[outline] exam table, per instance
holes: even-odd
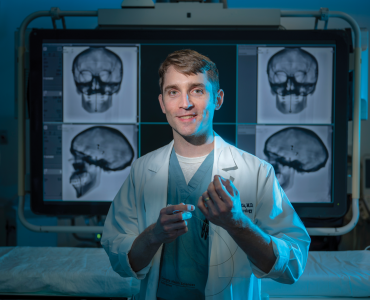
[[[140,284],[139,280],[132,278],[123,278],[113,271],[107,255],[103,248],[81,248],[59,247],[0,247],[0,298],[7,299],[4,295],[33,296],[40,296],[33,299],[39,299],[43,296],[58,296],[57,299],[61,296],[73,296],[80,299],[90,297],[103,298],[119,298],[128,297],[139,292]],[[22,299],[22,297],[17,297],[17,299]]]
[[[269,295],[270,299],[279,298],[284,298],[292,300],[304,299],[306,300],[313,299],[317,300],[322,299],[339,299],[344,300],[356,298],[357,299],[370,299],[370,251],[336,251],[334,252],[309,252],[306,267],[304,272],[297,282],[292,285],[283,285],[270,279],[266,279],[262,280],[262,292]]]
[[[71,297],[75,299],[80,299],[92,297],[96,298],[119,298],[128,297],[139,292],[140,282],[133,278],[122,278],[112,270],[108,257],[102,248],[26,247],[0,247],[0,298],[5,299],[17,297],[17,299],[40,299],[44,296],[59,298]],[[292,300],[327,299],[370,299],[370,251],[343,251],[339,252],[309,252],[306,268],[299,280],[294,285],[283,285],[270,279],[262,279],[262,299],[288,299]]]

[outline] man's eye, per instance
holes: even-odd
[[[177,91],[170,91],[169,94],[172,95],[176,95],[177,93]]]
[[[201,89],[196,89],[192,91],[197,94],[202,94],[203,92],[203,90]]]

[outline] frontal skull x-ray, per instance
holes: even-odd
[[[87,47],[63,47],[63,121],[77,123],[105,123],[136,122],[137,120],[137,51],[137,47],[113,47],[94,45]]]
[[[125,177],[123,173],[130,167],[135,155],[135,150],[132,145],[134,141],[134,131],[131,125],[111,126],[89,126],[83,129],[79,125],[63,125],[63,149],[70,140],[69,156],[63,152],[63,200],[95,200],[108,201],[113,199]],[[105,179],[103,184],[102,180],[103,176]],[[72,192],[72,187],[75,192]]]
[[[287,47],[283,48],[271,47],[260,47],[258,51],[258,123],[331,123],[332,83],[332,74],[333,70],[332,66],[333,54],[332,48],[315,48]]]
[[[112,105],[112,95],[118,92],[120,88],[123,76],[124,67],[122,61],[119,56],[104,47],[90,47],[89,49],[85,50],[75,57],[73,62],[72,71],[77,90],[82,96],[82,106],[88,113],[101,113],[107,111]]]
[[[299,48],[285,48],[272,56],[268,61],[267,72],[272,93],[276,96],[276,108],[284,114],[298,113],[307,107],[307,95],[312,94],[315,90],[319,72],[318,63],[315,57],[306,51]]]
[[[291,202],[327,202],[331,201],[331,159],[331,130],[330,126],[283,127],[279,126],[258,126],[256,132],[256,155],[261,158],[269,162],[274,168],[275,173],[278,180]]]

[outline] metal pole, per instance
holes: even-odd
[[[57,8],[54,8],[49,11],[39,11],[31,14],[24,19],[19,30],[18,65],[18,195],[19,199],[18,208],[18,215],[21,222],[25,227],[33,231],[44,232],[67,232],[90,233],[98,233],[102,232],[103,228],[102,226],[37,226],[30,223],[25,219],[24,213],[25,179],[25,89],[24,91],[25,84],[24,59],[25,49],[25,35],[26,29],[30,22],[39,17],[43,17],[86,16],[98,16],[98,11],[61,11]]]
[[[32,231],[41,232],[67,233],[102,233],[103,229],[103,226],[41,226],[32,224],[27,221],[24,215],[24,207],[25,201],[24,196],[19,196],[18,213],[18,215],[19,219],[24,226],[28,229]]]

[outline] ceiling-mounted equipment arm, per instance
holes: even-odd
[[[18,208],[18,215],[21,222],[24,226],[30,230],[40,232],[64,232],[87,233],[98,233],[102,232],[102,226],[39,226],[29,223],[26,219],[24,215],[25,191],[25,120],[25,71],[24,67],[25,57],[25,32],[30,22],[40,17],[64,18],[65,16],[84,17],[96,17],[99,13],[96,11],[60,11],[59,8],[53,8],[49,11],[39,11],[31,14],[24,19],[19,30],[18,64],[18,145],[18,195],[19,199]]]
[[[361,86],[360,88],[361,80],[361,33],[360,28],[356,21],[348,14],[341,12],[335,11],[328,13],[328,18],[339,18],[348,22],[351,26],[354,32],[354,38],[355,42],[354,51],[355,58],[354,73],[354,105],[353,128],[352,177],[352,219],[348,224],[342,227],[326,228],[307,228],[308,233],[313,236],[324,235],[342,235],[347,233],[355,227],[358,221],[359,217],[360,180],[360,143],[361,123],[361,119],[360,115],[361,111]],[[310,17],[321,18],[322,12],[321,10],[319,11],[281,11],[281,17]]]

